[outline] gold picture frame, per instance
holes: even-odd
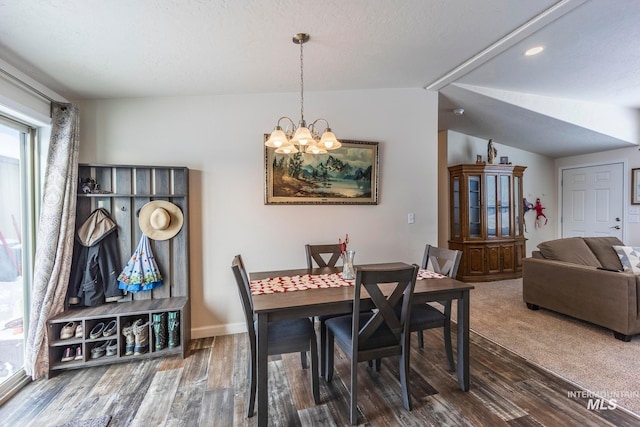
[[[379,159],[378,142],[342,140],[342,147],[324,154],[276,154],[273,148],[264,147],[265,169],[265,204],[356,204],[373,205],[378,204],[378,181]],[[265,133],[264,140],[268,139],[269,135]]]

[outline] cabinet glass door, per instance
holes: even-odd
[[[522,235],[521,217],[522,207],[522,196],[520,192],[521,183],[520,177],[514,175],[514,209],[515,219],[514,223],[515,229],[515,235],[518,236]]]
[[[498,216],[497,207],[498,207],[497,200],[497,177],[494,175],[486,175],[486,197],[487,229],[487,237],[493,237],[497,236],[497,214]]]
[[[502,236],[510,236],[510,231],[510,185],[511,181],[510,176],[506,175],[500,175],[499,180],[500,178],[500,232]]]
[[[459,177],[454,177],[452,184],[452,193],[453,191],[452,200],[452,228],[452,237],[461,237],[461,222],[460,199],[460,181]]]
[[[480,237],[481,235],[481,180],[480,176],[468,176],[469,208],[469,237]]]

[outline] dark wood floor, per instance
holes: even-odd
[[[257,418],[245,418],[247,352],[246,334],[193,340],[189,358],[172,357],[64,372],[53,378],[32,383],[0,408],[0,426],[54,426],[77,418],[92,418],[107,414],[113,416],[109,426],[254,426]],[[365,362],[359,368],[359,405],[361,425],[372,426],[639,426],[640,419],[619,409],[592,410],[587,408],[588,399],[568,398],[568,392],[577,391],[576,387],[475,334],[471,333],[471,390],[465,394],[458,387],[455,374],[448,372],[440,331],[426,331],[424,350],[418,349],[416,339],[412,340],[410,385],[414,408],[409,413],[402,406],[396,359],[384,360],[379,374],[370,370]],[[337,349],[335,379],[329,384],[320,380],[321,404],[315,406],[311,393],[308,372],[301,370],[299,354],[271,357],[269,369],[270,392],[269,397],[270,425],[288,426],[349,426],[348,413],[349,363]]]

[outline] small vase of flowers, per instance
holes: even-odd
[[[355,274],[353,264],[354,257],[356,252],[352,250],[347,250],[349,239],[349,237],[347,233],[343,242],[340,238],[339,241],[339,245],[343,262],[343,267],[342,278],[346,280],[351,280],[355,279]]]

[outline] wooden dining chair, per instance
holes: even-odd
[[[335,267],[341,256],[341,252],[339,244],[306,244],[305,249],[307,264],[307,268],[311,269],[315,267]],[[325,364],[324,357],[326,345],[325,340],[325,330],[326,332],[325,321],[334,315],[317,316],[316,318],[319,324],[320,342],[320,375],[324,375],[324,370]]]
[[[316,404],[320,403],[319,392],[319,383],[317,345],[315,330],[311,320],[307,318],[294,319],[272,322],[268,323],[268,355],[271,355],[310,351],[311,367],[310,371],[313,397]],[[247,417],[252,417],[254,413],[255,400],[257,387],[257,344],[253,305],[250,289],[250,285],[247,273],[240,255],[236,255],[233,260],[232,267],[244,311],[248,335],[250,354],[248,371],[249,387],[247,399]]]
[[[413,266],[385,269],[356,267],[356,279],[354,291],[353,308],[351,315],[335,317],[326,320],[326,342],[327,346],[325,376],[327,382],[332,380],[334,368],[334,342],[338,344],[350,359],[351,363],[350,388],[350,420],[352,425],[357,424],[357,366],[358,362],[376,360],[384,357],[399,356],[399,368],[403,405],[407,410],[411,410],[408,376],[410,365],[410,339],[409,322],[412,306],[412,299],[419,267],[414,264]],[[373,303],[373,312],[361,312],[362,287],[366,293],[365,298]],[[386,297],[379,285],[387,282],[392,290]],[[399,316],[394,308],[398,304],[402,307]]]
[[[455,371],[455,366],[453,355],[451,337],[451,300],[439,302],[443,306],[442,311],[430,304],[418,304],[414,306],[411,312],[410,326],[409,327],[411,332],[417,332],[418,338],[418,344],[420,348],[424,348],[423,334],[423,330],[435,328],[443,328],[445,351],[451,372]],[[421,268],[430,270],[455,279],[463,251],[454,250],[432,246],[427,244],[425,248],[424,255],[422,261]]]

